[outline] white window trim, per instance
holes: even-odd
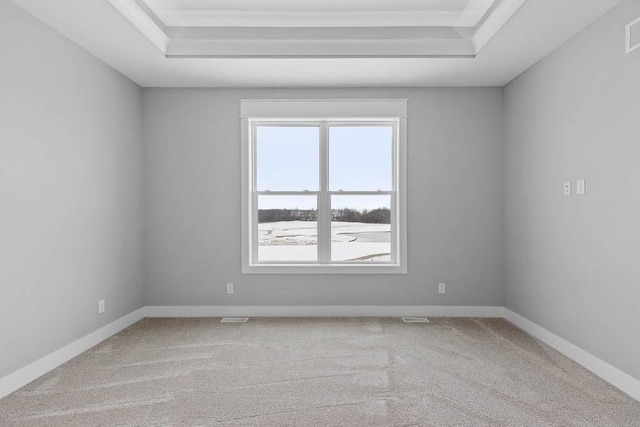
[[[407,274],[407,268],[407,120],[407,100],[325,100],[241,100],[241,150],[242,164],[241,168],[242,206],[242,274]],[[396,126],[394,161],[395,207],[391,212],[396,214],[392,219],[392,242],[395,258],[392,262],[360,264],[332,262],[328,264],[306,263],[251,263],[256,258],[257,246],[252,244],[257,237],[257,216],[250,214],[255,205],[252,181],[254,176],[252,131],[254,124],[283,121],[289,122],[298,120],[302,122],[322,122],[321,132],[326,130],[329,123],[347,121],[360,124],[368,122],[390,122]],[[326,227],[330,227],[330,218],[322,220],[318,217],[318,234],[327,232]],[[319,260],[327,261],[328,250],[319,245]],[[342,192],[339,194],[386,194],[391,192]],[[282,193],[273,191],[268,194],[276,195]],[[310,196],[319,192],[309,192]],[[318,206],[319,213],[323,206]]]

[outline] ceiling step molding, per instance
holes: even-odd
[[[527,0],[476,0],[472,1],[414,0],[395,1],[383,0],[347,4],[334,0],[323,1],[321,8],[317,2],[285,2],[281,0],[255,2],[253,10],[243,3],[194,1],[181,3],[162,0],[108,0],[123,15],[168,58],[444,58],[474,58],[482,48],[517,11]]]

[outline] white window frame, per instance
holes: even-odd
[[[242,273],[250,274],[407,274],[407,233],[406,186],[407,100],[241,100],[242,210]],[[393,147],[393,188],[389,191],[330,191],[328,175],[328,127],[349,125],[362,126],[392,126],[394,130]],[[257,191],[256,178],[255,145],[255,129],[259,126],[289,126],[294,125],[318,126],[320,130],[320,182],[318,191]],[[330,236],[331,218],[330,200],[332,195],[390,195],[392,204],[391,215],[391,233],[392,261],[366,262],[330,261],[331,242],[319,236]],[[304,261],[292,262],[264,261],[258,263],[258,226],[257,203],[258,195],[316,195],[318,202],[318,261],[308,262]]]

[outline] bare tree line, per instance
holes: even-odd
[[[369,210],[361,210],[349,208],[332,209],[332,221],[343,222],[353,222],[383,224],[390,224],[391,220],[391,212],[389,208],[380,208]],[[316,209],[260,209],[258,212],[258,223],[265,223],[287,221],[317,221],[317,213]]]

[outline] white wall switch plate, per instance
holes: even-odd
[[[234,284],[232,283],[227,283],[227,294],[233,294],[234,292]]]
[[[103,299],[98,301],[98,314],[101,314],[105,312],[105,300]]]
[[[440,294],[444,294],[446,290],[446,284],[444,283],[439,283],[438,288],[438,290]]]
[[[586,193],[586,180],[584,179],[580,179],[576,181],[576,194],[579,195],[585,195]]]
[[[564,195],[567,196],[571,195],[571,182],[569,181],[565,181],[564,184]]]

